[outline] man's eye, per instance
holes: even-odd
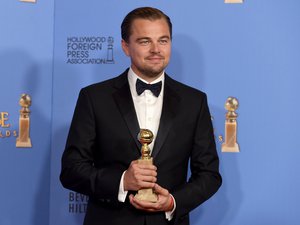
[[[139,43],[144,46],[149,44],[151,42],[147,40],[143,40],[145,41],[140,41]]]
[[[168,43],[168,41],[169,40],[163,39],[158,42],[163,45],[164,45]]]

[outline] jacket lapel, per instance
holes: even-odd
[[[165,80],[163,106],[162,111],[159,128],[155,142],[152,153],[152,157],[155,158],[158,154],[161,149],[172,126],[175,116],[176,116],[179,105],[180,98],[174,89],[174,85],[172,85],[173,80],[169,77],[166,74]]]
[[[120,75],[116,81],[115,86],[117,90],[113,95],[115,101],[118,106],[121,113],[134,140],[138,149],[140,149],[141,144],[139,142],[137,138],[137,136],[140,130],[138,122],[136,113],[134,108],[134,104],[132,98],[128,81],[127,77],[128,71],[127,69],[123,74]]]
[[[175,85],[171,84],[174,82],[167,74],[165,80],[163,105],[159,128],[153,149],[152,153],[152,157],[155,158],[158,154],[162,147],[171,128],[179,106],[180,97],[179,96],[174,88]],[[131,94],[127,76],[129,70],[127,70],[117,78],[115,83],[115,87],[117,90],[113,95],[113,96],[126,123],[131,135],[135,142],[140,153],[141,145],[138,140],[137,136],[140,131],[140,129]]]

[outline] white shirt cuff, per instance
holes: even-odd
[[[124,171],[121,177],[121,178],[119,186],[118,201],[121,202],[125,202],[125,201],[128,191],[125,191],[124,188],[124,181],[123,183],[124,179],[124,175],[126,171]]]
[[[166,219],[169,221],[171,221],[174,215],[174,214],[176,207],[176,202],[174,197],[170,194],[173,199],[174,206],[173,207],[172,211],[165,212]]]

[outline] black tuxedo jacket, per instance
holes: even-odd
[[[124,203],[118,202],[118,195],[119,185],[122,173],[128,168],[130,162],[139,158],[141,146],[137,138],[140,129],[129,87],[127,76],[128,70],[117,77],[82,89],[79,95],[62,160],[62,169],[60,177],[63,186],[74,191],[90,196],[84,223],[86,225],[118,225],[122,224],[139,225],[189,224],[189,212],[214,194],[221,184],[221,177],[218,171],[219,161],[216,150],[210,115],[205,94],[197,90],[184,85],[172,79],[166,75],[165,81],[162,113],[158,132],[152,153],[154,163],[158,168],[157,183],[171,192],[176,202],[176,210],[172,220],[167,222],[164,212],[158,213],[148,213],[138,210],[131,206],[128,200]],[[190,166],[191,174],[188,178],[188,166]]]

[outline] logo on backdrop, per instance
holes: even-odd
[[[26,148],[32,147],[31,140],[29,135],[30,125],[30,120],[29,116],[30,112],[29,107],[31,104],[31,99],[29,95],[27,94],[22,94],[19,103],[21,107],[19,119],[19,133],[15,130],[11,130],[11,124],[9,121],[9,113],[7,112],[0,112],[0,136],[1,140],[3,138],[16,137],[16,147],[28,147]]]
[[[76,213],[74,214],[81,213],[86,213],[88,200],[88,196],[75,192],[71,191],[69,193],[69,213]]]
[[[66,55],[68,60],[66,60],[67,64],[115,64],[114,57],[114,48],[113,50],[114,38],[111,36],[106,37],[104,36],[80,36],[76,37],[68,37],[67,40],[66,47],[67,51]]]
[[[17,135],[17,131],[15,130],[10,130],[11,124],[9,122],[9,113],[7,112],[0,112],[0,138],[7,138],[12,136],[16,137]]]

